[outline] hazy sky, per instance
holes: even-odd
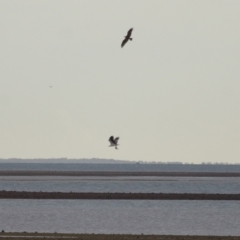
[[[236,163],[240,161],[240,0],[234,0],[174,0],[77,0],[73,1],[67,0],[0,0],[0,7],[0,130],[0,158],[56,158],[60,157],[77,158],[106,158],[127,160],[201,162],[221,162]],[[119,46],[126,33],[133,26],[133,41],[127,43],[123,49]],[[109,147],[108,139],[110,135],[119,136],[119,151]]]

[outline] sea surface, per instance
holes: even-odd
[[[86,233],[145,234],[202,235],[223,235],[240,236],[240,201],[200,201],[194,200],[190,201],[180,200],[76,200],[26,200],[0,199],[0,231],[11,232],[17,231],[36,232]],[[64,192],[127,192],[198,193],[240,193],[240,177],[128,177],[92,177],[48,176],[0,176],[0,190],[33,191]],[[222,172],[240,172],[240,165],[213,165],[149,164],[56,164],[0,163],[0,170],[29,170],[42,171],[48,170],[55,171],[143,171]]]
[[[240,236],[240,201],[170,201],[134,200],[34,200],[0,200],[0,230],[15,232],[36,232],[86,233],[145,234],[161,234],[184,235],[223,235]]]
[[[36,192],[40,191],[45,192],[108,192],[141,193],[229,193],[227,194],[236,193],[240,193],[240,177],[165,177],[89,177],[81,177],[59,176],[0,176],[0,190],[13,191],[31,191]]]
[[[136,172],[140,171],[141,172],[153,171],[166,172],[240,172],[240,164],[236,165],[211,164],[161,164],[163,163],[155,164],[98,164],[76,163],[0,163],[0,170],[7,170],[40,171],[125,171]]]

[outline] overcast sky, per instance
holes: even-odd
[[[240,0],[200,0],[174,0],[77,0],[73,1],[49,0],[0,0],[0,7],[0,133],[0,158],[56,158],[60,157],[77,158],[104,158],[128,160],[159,161],[179,161],[192,163],[211,162],[221,162],[236,163],[240,162]],[[119,151],[109,147],[108,139],[111,135],[119,136]],[[134,28],[132,36],[133,40],[121,48],[121,43],[128,30]]]

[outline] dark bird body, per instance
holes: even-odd
[[[129,40],[133,41],[132,40],[131,36],[133,29],[132,27],[127,33],[127,35],[126,35],[124,40],[122,42],[121,47],[123,47],[128,41]]]
[[[118,144],[119,137],[116,137],[115,140],[113,136],[112,135],[109,139],[110,145],[109,147],[115,146],[115,150],[116,149],[119,149],[117,148]]]

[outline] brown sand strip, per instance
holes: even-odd
[[[35,239],[54,240],[64,239],[65,240],[72,240],[76,239],[87,240],[142,240],[240,240],[240,236],[194,236],[172,235],[143,235],[121,234],[62,234],[54,233],[56,234],[46,233],[1,233],[0,235],[0,239],[3,240],[24,240]]]
[[[13,191],[0,191],[0,199],[85,199],[108,200],[240,200],[240,194],[190,194],[186,193],[182,194],[174,193],[98,193],[90,192],[86,193],[78,192],[71,192],[67,193],[63,192],[29,192],[21,191],[23,192]]]
[[[240,172],[124,172],[102,171],[12,171],[0,170],[0,176],[102,176],[102,177],[106,176],[110,177],[121,176],[148,176],[169,177],[240,177]]]

